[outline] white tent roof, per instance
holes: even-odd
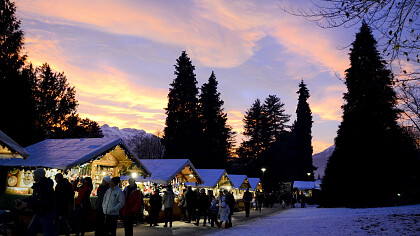
[[[304,190],[313,189],[315,188],[315,184],[314,181],[294,181],[293,184],[293,188],[298,188],[299,191]]]
[[[216,187],[218,182],[222,179],[222,177],[226,174],[228,181],[230,181],[233,187],[233,184],[230,179],[226,172],[226,170],[222,169],[197,169],[197,170],[204,182],[204,184],[201,184],[196,187],[207,188],[214,188]],[[190,185],[192,186],[193,185],[189,183],[186,185]]]
[[[17,159],[0,160],[0,165],[4,166],[27,167],[40,167],[61,169],[64,170],[69,169],[75,166],[92,161],[106,154],[110,154],[117,159],[125,159],[127,157],[132,161],[139,164],[138,168],[143,171],[145,175],[150,175],[150,173],[140,160],[133,154],[120,138],[83,138],[81,139],[48,139],[27,147],[26,150],[29,152],[30,156],[27,160]]]
[[[5,158],[17,158],[26,159],[29,157],[29,153],[26,150],[0,130],[0,159]]]
[[[241,189],[251,188],[251,184],[250,186],[248,179],[246,175],[233,175],[229,174],[229,176],[234,185],[234,188]]]
[[[257,187],[260,182],[260,179],[258,178],[248,178],[248,180],[251,186],[251,189],[255,191]]]
[[[191,160],[185,159],[142,159],[142,162],[147,168],[151,173],[151,177],[146,178],[140,180],[143,182],[149,181],[153,183],[165,185],[169,184],[179,173],[181,175],[185,182],[195,182],[204,183],[201,177],[190,161]],[[194,177],[190,178],[188,174],[193,174]]]

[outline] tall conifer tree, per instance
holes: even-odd
[[[24,44],[23,39],[23,32],[20,28],[20,21],[15,17],[16,8],[14,3],[8,0],[5,0],[0,2],[0,92],[0,96],[2,115],[0,115],[0,129],[9,136],[23,146],[33,144],[37,139],[37,133],[34,127],[34,121],[35,113],[34,102],[31,97],[31,85],[22,73],[27,55],[22,55],[21,52]]]
[[[250,140],[243,141],[239,149],[239,153],[240,157],[255,159],[257,159],[263,151],[263,137],[262,137],[265,118],[263,112],[263,106],[258,98],[256,99],[249,110],[246,111],[243,121],[244,123],[244,130],[243,135],[248,136]]]
[[[299,95],[298,99],[298,103],[296,113],[297,118],[293,125],[292,132],[294,140],[295,150],[295,177],[294,175],[295,180],[308,180],[308,173],[310,173],[309,178],[313,178],[313,172],[314,168],[312,162],[312,154],[313,150],[311,140],[312,142],[311,128],[312,130],[312,115],[308,100],[310,96],[309,91],[306,86],[303,79],[299,85],[299,89],[297,93]]]
[[[344,94],[343,119],[339,128],[335,142],[336,148],[328,162],[322,186],[322,205],[330,206],[366,207],[392,205],[396,203],[394,200],[403,195],[406,200],[413,191],[413,187],[418,186],[418,175],[420,171],[418,165],[414,163],[415,151],[413,141],[405,135],[397,123],[399,112],[395,107],[396,103],[396,95],[393,89],[393,77],[391,71],[387,69],[376,48],[376,42],[367,24],[363,23],[350,50],[350,68],[345,71],[346,83],[348,91]]]
[[[202,152],[201,143],[201,138],[202,130],[199,116],[198,97],[198,91],[196,77],[194,72],[195,68],[190,59],[184,50],[181,55],[177,60],[174,73],[176,77],[171,84],[171,87],[168,96],[168,107],[165,108],[167,116],[166,121],[166,126],[164,130],[164,143],[166,150],[165,158],[186,158],[191,160],[196,167],[201,168],[205,167],[201,163],[201,156]]]
[[[217,89],[218,82],[214,73],[213,71],[207,83],[203,84],[199,100],[200,106],[200,112],[203,129],[203,141],[204,151],[202,155],[203,161],[206,164],[205,167],[213,169],[219,168],[226,169],[226,161],[229,156],[232,145],[232,141],[233,135],[231,127],[227,125],[227,114],[223,112],[223,107],[224,101],[220,99],[220,94]]]

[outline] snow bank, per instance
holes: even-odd
[[[231,228],[227,230],[223,229],[215,231],[210,235],[420,235],[420,205],[407,206],[380,208],[354,209],[342,208],[317,208],[313,207],[303,208],[293,208],[271,216]]]

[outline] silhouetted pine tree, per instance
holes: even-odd
[[[15,5],[12,1],[5,0],[0,3],[0,91],[1,111],[0,120],[0,129],[10,137],[23,146],[32,144],[37,141],[37,134],[33,122],[35,114],[33,101],[31,97],[31,85],[22,73],[27,55],[21,55],[21,51],[23,47],[23,33],[20,29],[20,21],[16,19],[15,13],[16,9]]]
[[[305,83],[304,84],[303,79],[299,85],[299,89],[297,93],[299,95],[298,99],[298,103],[296,111],[297,118],[293,125],[292,130],[292,135],[294,139],[293,143],[295,151],[295,172],[294,176],[295,180],[308,180],[307,172],[311,174],[310,178],[314,179],[313,178],[313,172],[314,168],[312,164],[312,154],[313,150],[311,142],[312,138],[311,131],[313,121],[312,120],[312,115],[310,107],[307,101],[309,99],[310,95]]]
[[[164,144],[166,149],[165,158],[185,158],[190,159],[196,168],[206,168],[201,163],[202,150],[201,145],[201,138],[202,130],[199,116],[198,97],[197,98],[198,92],[196,76],[194,72],[195,68],[184,50],[181,55],[177,60],[174,73],[176,77],[171,84],[171,87],[168,96],[168,107],[165,108],[167,116],[166,121],[166,126],[164,130]]]
[[[376,42],[367,24],[363,22],[350,51],[350,68],[346,70],[346,84],[348,92],[343,95],[346,102],[343,106],[343,119],[339,128],[335,142],[336,148],[328,162],[322,186],[322,205],[327,206],[368,207],[392,205],[400,198],[409,198],[418,186],[419,165],[414,162],[415,155],[414,142],[404,133],[397,123],[399,112],[395,107],[396,103],[396,95],[392,87],[393,83],[393,77],[391,71],[387,69],[376,48]]]
[[[282,103],[280,99],[275,95],[269,95],[266,99],[263,106],[263,111],[266,121],[263,125],[263,129],[264,145],[263,143],[264,149],[270,148],[272,144],[276,141],[277,137],[283,132],[284,132],[287,127],[286,123],[290,120],[290,115],[285,114],[284,103]]]
[[[266,121],[266,116],[264,118],[263,107],[259,99],[256,99],[249,110],[246,111],[243,121],[244,123],[244,130],[243,135],[249,137],[249,140],[244,140],[239,148],[238,153],[241,158],[257,159],[263,151],[263,140],[264,142],[263,135],[264,124]]]
[[[223,107],[224,101],[220,99],[220,94],[217,90],[218,83],[213,71],[207,83],[203,84],[199,100],[201,120],[203,127],[203,148],[202,161],[206,168],[214,169],[219,168],[226,169],[226,161],[229,156],[232,145],[233,132],[231,127],[227,125],[227,114],[223,112]]]

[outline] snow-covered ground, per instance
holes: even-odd
[[[411,206],[405,206],[381,208],[354,209],[342,208],[317,208],[310,206],[307,208],[294,208],[251,222],[228,229],[222,229],[211,232],[211,235],[252,235],[256,236],[269,235],[420,235],[420,205],[413,205]]]

